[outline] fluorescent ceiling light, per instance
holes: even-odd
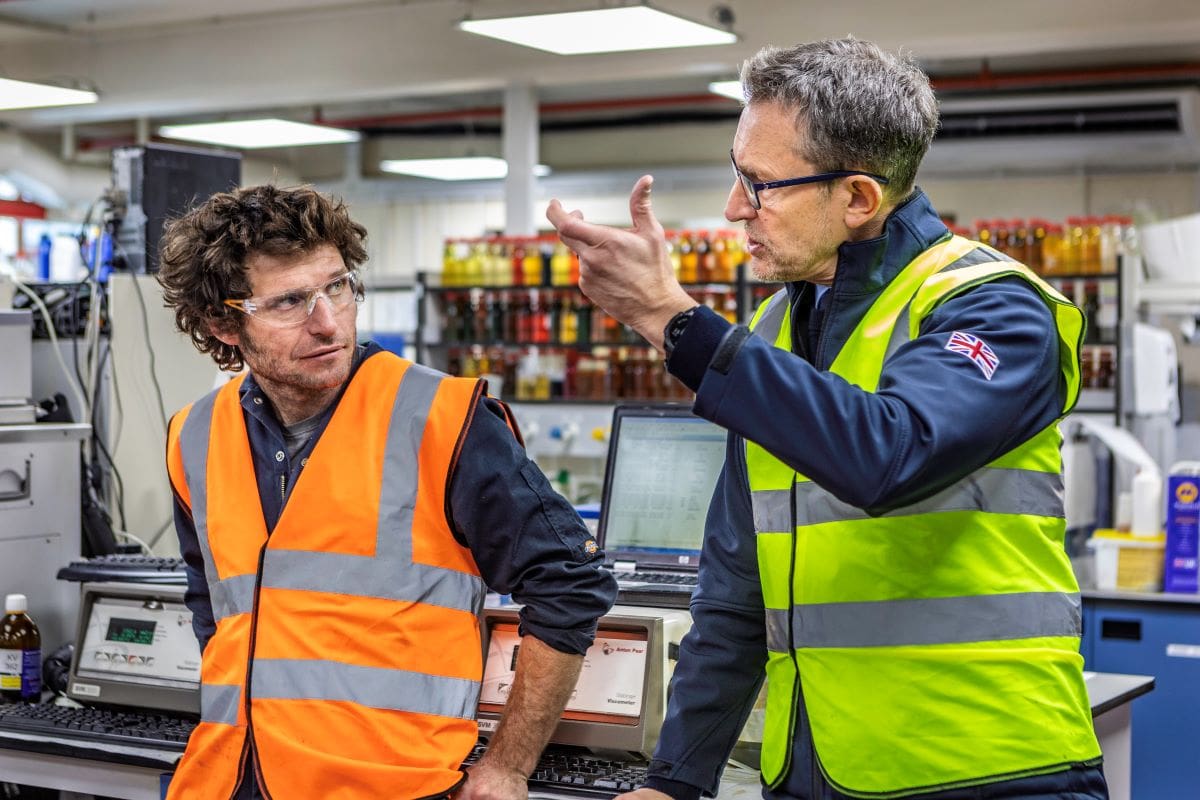
[[[278,119],[258,119],[225,122],[161,126],[158,131],[159,135],[168,138],[243,149],[251,149],[356,142],[361,136],[355,131]]]
[[[707,89],[712,93],[724,96],[742,102],[745,100],[741,83],[738,79],[725,81],[710,82]]]
[[[507,161],[493,157],[463,157],[455,158],[383,160],[379,168],[386,172],[442,180],[476,180],[499,179],[507,176]],[[542,177],[550,173],[549,166],[538,164],[532,169],[535,176]]]
[[[50,85],[0,78],[0,110],[86,104],[98,102],[97,92],[66,88]]]
[[[569,55],[730,44],[737,41],[737,34],[691,21],[645,6],[629,6],[580,11],[488,19],[464,20],[458,24],[460,30],[558,54]]]

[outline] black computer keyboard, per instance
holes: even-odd
[[[697,575],[693,574],[646,572],[639,571],[615,571],[614,575],[618,581],[652,584],[668,584],[693,587],[697,585]]]
[[[181,558],[124,554],[115,554],[74,561],[59,570],[56,577],[61,580],[108,582],[113,581],[181,585],[186,584],[185,564]]]
[[[0,731],[89,741],[93,742],[171,750],[182,752],[196,723],[194,719],[156,713],[143,713],[92,708],[78,708],[48,704],[40,705],[0,704]]]
[[[529,789],[592,798],[609,798],[638,787],[645,780],[647,762],[639,760],[615,760],[598,757],[581,748],[569,748],[551,745],[542,755],[528,782]],[[472,765],[481,757],[485,749],[485,744],[479,743],[463,764]]]

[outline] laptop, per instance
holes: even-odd
[[[687,608],[696,583],[705,519],[726,454],[727,431],[715,424],[695,416],[686,405],[620,405],[615,408],[601,500],[597,539],[606,554],[606,564],[618,578],[620,604],[672,608]]]

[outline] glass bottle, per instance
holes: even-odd
[[[698,257],[695,251],[692,231],[683,230],[680,235],[679,241],[680,263],[680,283],[696,283],[698,279]]]
[[[27,613],[28,606],[26,596],[22,594],[8,594],[5,599],[5,615],[0,622],[0,699],[13,702],[38,703],[41,697],[41,638],[37,625]]]

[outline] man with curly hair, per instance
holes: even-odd
[[[174,415],[169,428],[167,461],[195,631],[202,647],[201,718],[170,786],[170,798],[438,798],[521,800],[527,796],[527,780],[572,690],[598,619],[612,605],[616,585],[582,522],[526,455],[507,406],[487,396],[482,381],[449,377],[357,340],[356,313],[363,296],[364,228],[351,219],[346,208],[312,189],[260,186],[219,194],[166,227],[158,278],[181,331],[223,368],[247,372]],[[477,741],[475,710],[483,669],[478,623],[485,585],[521,601],[522,641],[507,709],[484,757],[464,773],[459,766]]]

